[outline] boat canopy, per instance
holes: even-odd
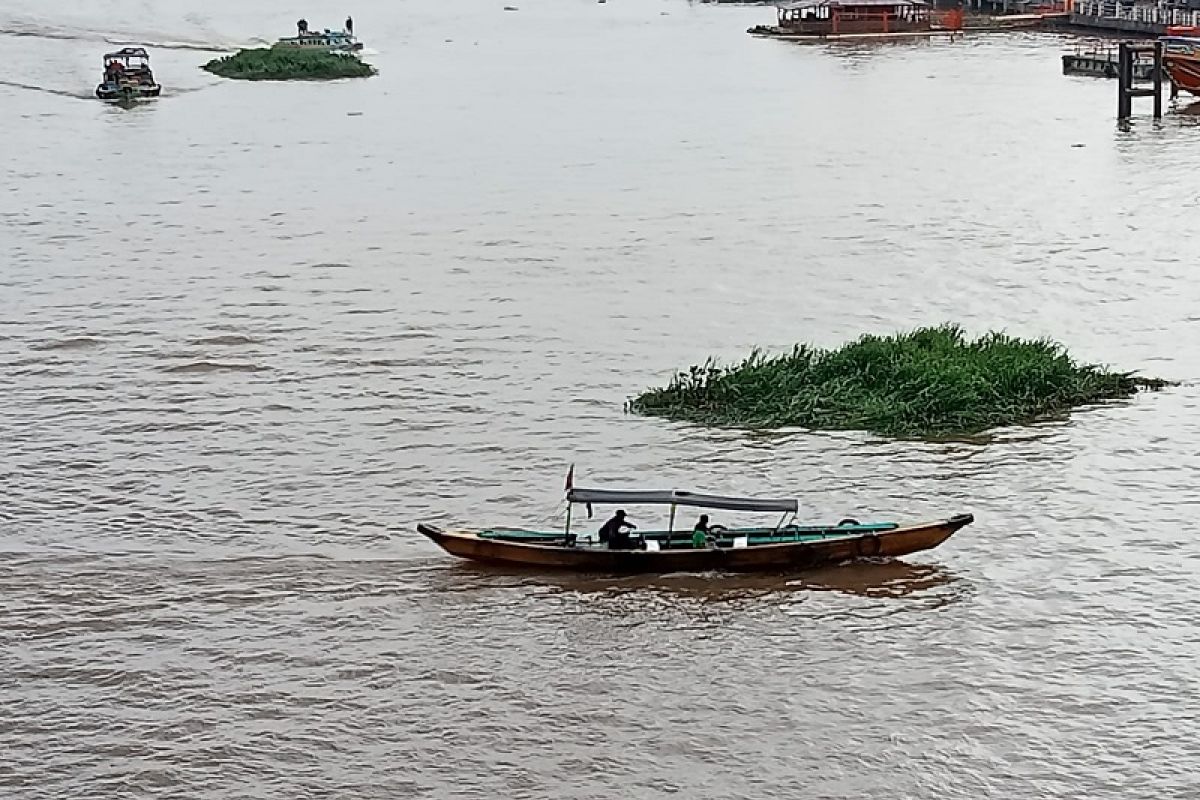
[[[736,511],[765,512],[798,512],[798,501],[794,499],[754,499],[702,494],[683,490],[641,491],[625,491],[597,489],[573,488],[567,491],[567,500],[571,503],[621,505],[675,505]]]
[[[106,65],[113,61],[122,61],[126,66],[143,67],[148,67],[149,56],[146,50],[141,47],[127,47],[117,51],[106,53],[103,57],[103,63]]]
[[[120,50],[105,54],[104,59],[128,58],[133,57],[148,59],[148,53],[143,47],[127,47]]]

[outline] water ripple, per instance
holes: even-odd
[[[1022,34],[906,44],[800,47],[744,36],[770,8],[537,4],[497,18],[495,6],[368,0],[359,13],[382,74],[368,82],[239,86],[202,74],[203,53],[155,47],[156,67],[176,99],[129,110],[64,100],[92,92],[98,41],[130,37],[200,46],[277,35],[273,13],[221,0],[184,12],[164,4],[147,31],[144,4],[120,0],[97,10],[12,0],[0,14],[8,64],[6,144],[21,157],[1,168],[13,202],[0,219],[0,383],[0,485],[0,695],[4,708],[3,797],[706,798],[1188,798],[1199,766],[1187,693],[1200,684],[1194,484],[1200,441],[1196,311],[1190,173],[1200,129],[1186,112],[1114,128],[1110,84],[1059,75],[1060,35]],[[710,430],[623,414],[623,400],[694,362],[945,321],[1067,341],[1080,358],[1182,381],[1179,386],[1028,425],[945,441],[892,441],[856,432]],[[455,563],[413,532],[414,522],[562,525],[561,479],[574,462],[577,482],[801,496],[805,518],[930,517],[971,510],[978,522],[921,557],[782,575],[554,576]]]

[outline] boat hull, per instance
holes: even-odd
[[[1167,36],[1159,40],[1164,43],[1163,67],[1176,91],[1181,90],[1200,96],[1200,38]]]
[[[331,52],[359,53],[364,47],[363,43],[347,35],[322,36],[313,34],[300,37],[287,37],[279,39],[272,48],[286,50],[290,49]]]
[[[799,26],[757,25],[746,30],[748,34],[761,38],[770,38],[796,42],[823,42],[841,40],[887,40],[945,36],[952,37],[967,33],[1002,32],[1043,27],[1049,18],[1060,16],[1053,14],[1038,14],[965,17],[948,12],[950,16],[944,15],[926,24],[894,24],[887,26],[872,24],[834,30],[830,27],[817,25]]]
[[[1200,60],[1187,58],[1173,59],[1169,57],[1164,59],[1164,68],[1173,85],[1179,90],[1185,91],[1193,95],[1200,96]]]
[[[119,85],[111,83],[102,83],[97,86],[95,94],[101,100],[112,102],[128,101],[140,99],[157,98],[161,92],[161,86],[157,84],[149,85]]]
[[[658,573],[720,571],[743,572],[794,570],[864,558],[894,558],[936,547],[974,519],[969,513],[952,518],[876,531],[858,532],[801,541],[726,548],[647,550],[616,550],[588,547],[568,547],[558,544],[520,542],[484,537],[475,531],[448,531],[434,525],[419,524],[416,529],[451,555],[480,562],[545,569],[611,573]]]
[[[855,40],[896,39],[906,39],[947,35],[956,35],[959,31],[930,28],[883,32],[884,31],[832,32],[799,32],[792,29],[760,25],[748,29],[746,33],[759,38],[769,38],[802,43],[807,42],[815,43],[842,40],[851,41]]]

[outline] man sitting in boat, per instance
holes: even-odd
[[[607,543],[610,549],[633,549],[633,543],[626,529],[636,529],[637,526],[627,521],[625,510],[617,510],[613,516],[599,529],[599,539],[601,543]]]

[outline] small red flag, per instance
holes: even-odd
[[[570,491],[573,487],[573,480],[574,464],[571,465],[568,472],[566,478],[565,487],[565,491]]]

